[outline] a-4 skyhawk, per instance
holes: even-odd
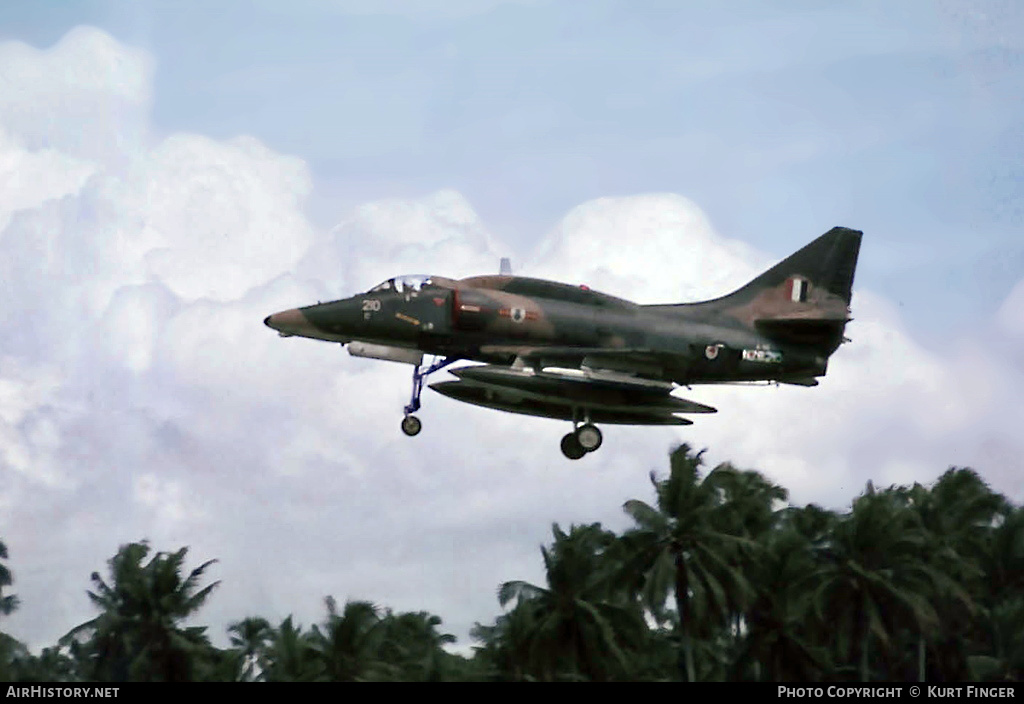
[[[297,336],[346,344],[351,355],[413,364],[412,397],[400,426],[409,437],[419,433],[422,425],[416,416],[425,377],[459,360],[482,362],[449,370],[457,379],[431,384],[430,388],[453,399],[504,411],[571,421],[574,429],[561,442],[562,453],[574,460],[601,447],[602,435],[596,424],[690,425],[680,414],[713,413],[714,408],[671,395],[676,387],[696,384],[764,381],[812,386],[826,373],[829,356],[845,341],[844,330],[850,316],[851,292],[862,232],[837,226],[728,296],[701,302],[644,306],[580,286],[510,275],[503,263],[502,274],[455,280],[438,276],[399,276],[351,298],[274,313],[263,321],[282,336]],[[434,362],[423,368],[424,355],[434,355]]]

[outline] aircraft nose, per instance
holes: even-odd
[[[300,333],[311,326],[304,315],[299,309],[290,309],[281,312],[275,313],[265,318],[264,324],[269,327],[276,330],[284,336]]]

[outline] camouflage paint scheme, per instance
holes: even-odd
[[[512,275],[480,276],[457,280],[440,277],[398,277],[352,298],[279,312],[264,321],[283,336],[299,336],[348,344],[352,354],[415,364],[413,401],[405,416],[419,407],[419,383],[433,368],[420,373],[421,354],[485,363],[451,370],[458,380],[432,384],[433,390],[461,401],[507,411],[590,423],[689,424],[678,413],[707,413],[715,409],[669,395],[675,385],[767,381],[813,386],[826,373],[828,359],[841,343],[850,314],[851,292],[862,232],[837,226],[728,296],[704,302],[662,305],[641,305],[583,287]]]

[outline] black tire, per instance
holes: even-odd
[[[594,425],[589,423],[579,427],[575,432],[575,436],[577,441],[586,452],[593,452],[600,448],[603,441],[603,436],[600,430]]]
[[[401,423],[401,430],[408,436],[414,436],[418,434],[422,427],[421,421],[416,416],[410,415],[404,418]]]
[[[561,451],[568,459],[577,460],[583,457],[587,453],[577,439],[575,433],[569,433],[562,438],[561,443]]]

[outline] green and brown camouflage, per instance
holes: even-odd
[[[688,424],[678,413],[715,412],[712,408],[669,395],[675,385],[767,381],[813,386],[826,373],[829,356],[840,346],[849,317],[853,282],[862,232],[837,226],[731,294],[704,302],[645,306],[580,286],[512,275],[480,276],[456,280],[435,276],[396,277],[352,298],[275,313],[264,321],[283,336],[299,336],[348,344],[353,355],[415,364],[413,399],[402,427],[410,435],[419,431],[419,421],[409,415],[419,408],[419,392],[424,376],[458,359],[487,365],[453,370],[458,380],[433,384],[431,388],[456,400],[513,412],[585,422],[586,440],[600,444],[600,434],[592,423]],[[424,354],[445,358],[424,372],[419,371]]]

